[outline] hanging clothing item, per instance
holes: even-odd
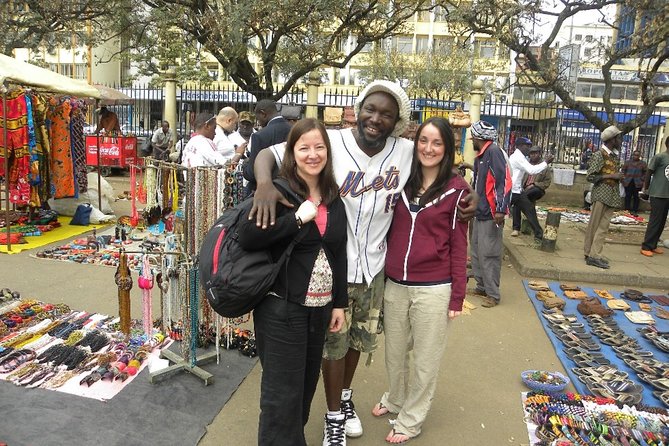
[[[88,186],[86,160],[86,154],[85,139],[83,131],[85,120],[86,106],[83,101],[72,99],[71,102],[72,107],[71,116],[71,121],[70,125],[71,133],[72,155],[74,164],[74,173],[77,191],[78,193],[82,193],[88,191]]]
[[[72,155],[70,128],[70,118],[71,106],[69,100],[59,103],[58,98],[52,97],[49,101],[50,106],[48,116],[50,123],[49,133],[51,145],[51,164],[53,195],[54,198],[72,197],[76,195],[76,191],[74,181],[74,167]]]
[[[27,94],[25,96],[27,115],[28,141],[29,153],[29,170],[27,178],[30,189],[30,194],[29,205],[36,208],[41,207],[41,201],[38,192],[38,186],[41,181],[39,170],[39,162],[36,150],[36,135],[34,123],[34,115],[31,95]]]
[[[36,186],[38,195],[41,202],[46,202],[51,196],[51,190],[50,186],[51,182],[50,165],[50,147],[48,133],[46,126],[47,103],[47,99],[40,95],[32,94],[31,98],[33,114],[33,122],[35,130],[35,147],[31,156],[36,156],[38,161],[40,182]]]
[[[30,186],[28,182],[28,177],[30,162],[27,116],[27,109],[24,89],[17,89],[9,92],[7,96],[7,142],[4,141],[4,120],[3,111],[0,106],[0,175],[4,175],[5,162],[9,164],[9,173],[8,186],[10,202],[20,206],[28,204],[30,196]],[[5,146],[6,150],[7,159],[5,159]]]

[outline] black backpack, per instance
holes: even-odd
[[[246,251],[238,242],[238,225],[241,219],[253,206],[253,197],[249,197],[236,206],[225,211],[204,238],[199,255],[199,267],[200,281],[210,305],[219,314],[225,317],[238,317],[248,313],[267,295],[283,265],[287,262],[294,247],[306,232],[301,230],[276,263],[269,250]],[[281,186],[288,198],[292,197],[300,203],[304,200],[290,191],[285,180],[277,179],[273,182]]]

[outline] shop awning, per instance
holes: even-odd
[[[0,54],[0,83],[7,81],[21,85],[33,87],[37,89],[42,89],[50,92],[67,94],[79,97],[101,98],[99,90],[83,81],[72,79],[41,67],[28,63]]]

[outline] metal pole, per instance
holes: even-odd
[[[101,182],[100,149],[99,136],[99,130],[96,134],[96,149],[97,171],[97,178],[98,200],[98,208],[102,213],[102,208],[101,203],[102,199]],[[96,111],[100,106],[100,101],[96,99]]]
[[[5,216],[5,221],[7,237],[7,250],[11,251],[10,207],[9,194],[9,166],[8,143],[7,120],[7,88],[5,84],[1,86],[3,101],[2,99],[3,107],[3,133],[4,155],[4,164],[5,170],[4,174],[5,178],[5,205],[6,209]]]

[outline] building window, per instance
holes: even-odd
[[[418,36],[416,39],[416,53],[419,53],[423,54],[428,52],[429,44],[429,40],[427,36]]]
[[[60,67],[59,73],[63,75],[68,77],[72,77],[72,64],[61,64]]]
[[[496,45],[494,40],[477,40],[475,43],[475,55],[480,58],[491,59],[495,58],[495,49]]]
[[[591,35],[586,35],[585,38],[585,42],[592,42],[593,40],[593,36]]]
[[[625,94],[625,88],[621,86],[613,86],[611,89],[610,98],[613,99],[623,99]]]
[[[627,86],[626,88],[625,95],[625,99],[628,100],[638,100],[640,92],[640,91],[639,87],[633,86]]]
[[[577,41],[581,41],[582,39],[582,35],[580,34],[576,34],[574,37],[575,40]]]
[[[584,48],[584,57],[588,58],[591,57],[592,51],[592,49],[590,48]]]
[[[80,63],[75,65],[76,75],[75,73],[75,78],[77,79],[86,80],[88,77],[88,68],[87,64]]]
[[[408,36],[399,36],[394,39],[394,45],[397,52],[404,54],[411,54],[413,51],[413,41],[412,37]]]
[[[449,13],[448,9],[444,6],[436,6],[433,11],[434,13],[434,21],[437,22],[443,22],[447,21],[447,16],[448,18]]]
[[[591,85],[588,83],[578,83],[576,89],[576,96],[579,97],[590,97],[590,89]]]
[[[454,44],[454,39],[446,37],[435,37],[433,41],[433,49],[434,53],[441,54],[449,54],[453,50]]]
[[[209,63],[207,64],[206,65],[206,69],[209,77],[213,80],[218,80],[219,74],[219,67],[217,63]]]
[[[430,11],[426,10],[423,10],[418,12],[418,21],[421,22],[429,22],[430,20]]]

